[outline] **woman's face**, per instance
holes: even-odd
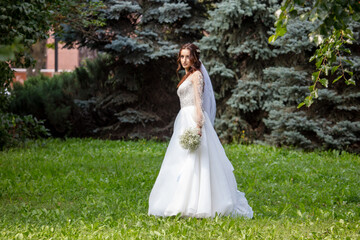
[[[191,67],[192,63],[190,59],[190,50],[186,49],[182,49],[184,50],[181,50],[180,55],[180,59],[182,67],[187,70],[188,69]]]

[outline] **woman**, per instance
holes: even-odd
[[[174,123],[174,131],[165,155],[159,174],[151,192],[149,200],[149,215],[162,216],[170,216],[177,215],[201,218],[208,217],[213,217],[217,214],[222,215],[242,216],[252,218],[253,212],[246,199],[244,193],[238,191],[232,165],[226,156],[223,148],[213,127],[216,109],[214,95],[210,79],[206,70],[199,59],[199,48],[193,44],[186,44],[181,47],[178,56],[178,66],[177,73],[183,67],[186,73],[179,83],[177,93],[180,99],[181,109]],[[193,151],[182,148],[179,142],[179,137],[185,130],[196,127],[201,139],[200,147]]]

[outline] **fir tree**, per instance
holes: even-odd
[[[324,88],[319,91],[319,100],[309,109],[297,109],[297,105],[304,99],[311,83],[311,74],[314,70],[313,64],[307,61],[315,49],[307,37],[317,24],[306,21],[292,20],[287,24],[288,34],[279,39],[272,45],[268,44],[268,37],[274,33],[274,11],[279,8],[278,1],[265,0],[245,1],[247,0],[235,1],[227,0],[217,5],[216,9],[210,12],[211,17],[205,25],[210,34],[200,40],[202,50],[218,95],[218,101],[220,108],[216,127],[221,137],[225,140],[244,140],[244,134],[249,141],[259,140],[274,144],[299,146],[305,148],[312,148],[319,147],[345,149],[354,151],[359,148],[360,138],[359,124],[360,119],[359,110],[360,105],[359,87],[350,88],[340,83],[336,84],[328,89]],[[353,45],[354,49],[359,45],[358,27],[355,22],[353,28],[358,41]],[[359,68],[356,63],[351,69],[358,72]],[[352,56],[355,62],[359,62],[359,56]],[[335,76],[329,76],[330,81]]]
[[[200,2],[191,0],[180,1],[174,0],[125,1],[115,0],[105,0],[101,16],[105,22],[105,26],[85,26],[81,29],[74,29],[67,25],[63,39],[70,48],[75,44],[111,54],[115,60],[109,73],[110,77],[107,82],[112,88],[101,91],[97,91],[96,95],[88,96],[88,101],[96,101],[97,108],[92,108],[93,104],[84,104],[92,109],[83,110],[87,112],[97,112],[93,115],[102,114],[96,119],[104,119],[97,123],[98,127],[96,131],[97,136],[112,134],[112,138],[132,136],[136,137],[169,136],[171,131],[172,122],[179,108],[178,99],[176,95],[176,84],[178,80],[175,73],[177,52],[181,44],[200,39],[203,35],[203,24],[207,17],[207,9],[212,1],[204,1]],[[121,102],[130,95],[136,95],[136,101],[125,104],[106,104],[106,99],[111,98]],[[83,102],[87,99],[79,99]]]

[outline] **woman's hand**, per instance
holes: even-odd
[[[198,133],[201,137],[202,135],[202,126],[197,126],[198,130]]]

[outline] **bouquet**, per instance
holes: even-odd
[[[188,128],[190,129],[186,129],[182,135],[180,135],[180,145],[185,149],[190,149],[188,150],[193,151],[195,150],[199,147],[200,143],[201,136],[198,133],[199,129],[195,128]]]

